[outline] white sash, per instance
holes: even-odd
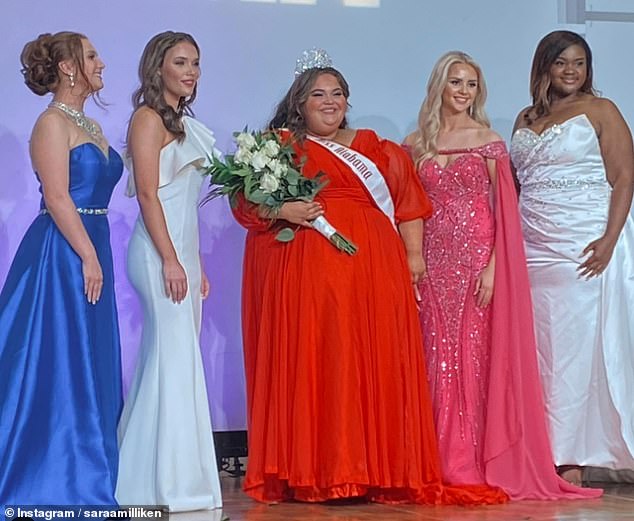
[[[363,184],[371,195],[374,201],[379,208],[388,218],[394,227],[396,228],[394,216],[394,204],[388,187],[384,177],[374,162],[362,154],[339,143],[309,135],[307,135],[307,138],[327,149],[344,162],[354,173]]]

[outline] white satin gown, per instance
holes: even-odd
[[[116,498],[120,504],[167,505],[172,512],[219,508],[222,503],[199,338],[201,323],[201,270],[199,254],[198,202],[202,182],[201,167],[208,163],[208,156],[213,153],[215,140],[211,131],[191,117],[183,117],[186,137],[183,142],[172,141],[161,150],[158,195],[164,212],[169,234],[180,261],[187,274],[188,290],[186,298],[177,305],[166,296],[162,273],[162,262],[139,214],[128,248],[127,263],[128,275],[141,300],[144,318],[142,336],[135,375],[125,403],[119,426],[120,459]],[[129,176],[128,195],[135,195],[133,177]]]
[[[521,186],[520,209],[533,300],[539,361],[556,466],[570,464],[618,469],[634,469],[634,260],[634,220],[631,212],[623,229],[608,267],[601,276],[586,280],[578,277],[577,267],[583,262],[582,251],[592,241],[600,237],[605,231],[612,188],[608,182],[596,132],[586,115],[580,114],[539,134],[525,128],[518,130],[512,138],[511,154]]]

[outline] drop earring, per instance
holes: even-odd
[[[74,75],[72,72],[69,74],[70,86],[72,89],[75,86]]]

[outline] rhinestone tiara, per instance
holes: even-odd
[[[300,56],[296,61],[296,65],[294,73],[297,76],[310,69],[317,68],[324,68],[333,66],[332,60],[328,54],[324,49],[315,48],[304,50]]]

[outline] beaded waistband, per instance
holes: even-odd
[[[576,190],[587,190],[595,188],[604,188],[608,186],[608,181],[596,179],[589,180],[579,179],[559,179],[555,180],[543,180],[535,182],[527,183],[521,185],[522,191],[534,191],[557,190],[575,189]]]
[[[108,215],[108,208],[76,208],[76,210],[79,214],[90,215]],[[49,213],[48,209],[44,208],[39,211],[39,215],[45,215]]]

